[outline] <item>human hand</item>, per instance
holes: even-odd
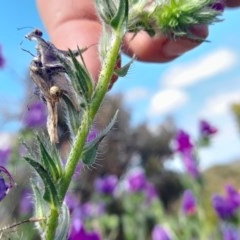
[[[239,7],[240,5],[240,0],[226,0],[226,6],[231,7]]]
[[[39,11],[49,33],[52,41],[59,49],[76,49],[77,46],[82,47],[86,47],[98,43],[101,33],[101,25],[96,14],[95,8],[93,0],[80,1],[78,0],[50,0],[37,0]],[[125,38],[123,50],[126,53],[131,56],[135,55],[138,60],[150,62],[165,62],[170,61],[190,50],[198,46],[201,42],[185,38],[181,38],[176,40],[172,40],[164,36],[160,36],[152,38],[146,32],[140,32],[132,41],[132,34],[127,34]],[[98,54],[97,46],[93,46],[84,53],[84,57],[87,67],[94,79],[97,79],[101,66]],[[208,30],[207,26],[199,25],[200,26],[195,26],[191,29],[192,33],[202,38],[206,38],[208,34]],[[240,6],[240,0],[226,0],[226,5],[230,7]]]

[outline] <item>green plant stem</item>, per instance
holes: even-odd
[[[70,153],[68,161],[66,165],[65,172],[65,173],[62,178],[60,185],[60,189],[59,196],[61,202],[64,198],[71,181],[71,180],[76,168],[81,156],[82,151],[85,144],[86,139],[91,125],[89,123],[90,120],[88,114],[89,116],[89,110],[86,110],[84,113],[81,125],[78,131],[77,135]]]
[[[99,80],[95,93],[93,97],[89,114],[91,118],[94,118],[108,90],[109,85],[111,81],[113,74],[118,58],[119,53],[121,46],[123,35],[124,35],[120,29],[118,32],[117,30],[113,36],[112,43],[112,45],[106,55],[105,61],[103,63],[102,69],[99,76]]]
[[[123,35],[120,31],[114,33],[112,38],[110,47],[107,53],[104,61],[102,67],[99,77],[98,83],[96,87],[95,93],[92,99],[91,105],[86,109],[84,113],[82,122],[73,145],[72,149],[70,153],[68,161],[65,168],[65,172],[61,181],[60,186],[60,192],[59,197],[62,202],[64,198],[70,184],[71,180],[81,156],[82,151],[86,141],[87,135],[92,124],[94,118],[99,108],[108,89],[116,64],[118,57],[119,52],[121,45]]]
[[[55,207],[53,207],[50,212],[49,218],[48,218],[46,234],[45,240],[54,240],[55,235],[58,223],[58,219],[59,213],[57,208]]]

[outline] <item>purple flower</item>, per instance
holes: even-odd
[[[240,205],[240,197],[239,193],[231,186],[229,185],[227,186],[226,187],[226,196],[222,196],[218,194],[213,195],[212,199],[212,203],[216,213],[220,219],[226,219],[234,217],[239,209]]]
[[[182,158],[186,169],[189,174],[194,178],[198,178],[199,176],[198,162],[197,161],[195,157],[194,150],[194,146],[192,142],[191,143],[190,135],[185,132],[182,130],[180,130],[177,134],[175,138],[175,145],[176,143],[175,151],[179,153],[181,153],[180,154]]]
[[[215,4],[214,2],[210,7],[215,10],[218,11],[223,12],[225,7],[225,1],[223,0],[217,0],[216,2],[215,0]]]
[[[175,150],[176,152],[183,153],[188,152],[193,150],[193,145],[190,139],[190,135],[188,134],[182,130],[180,130],[177,134],[175,138],[176,147]]]
[[[23,191],[21,195],[20,207],[20,211],[22,214],[26,214],[26,215],[31,213],[33,209],[33,202],[31,200],[31,191],[28,189],[27,189]]]
[[[7,184],[6,185],[5,180],[1,175],[0,177],[0,201],[2,201],[5,197],[7,193],[9,188]]]
[[[97,217],[98,217],[104,213],[105,211],[105,205],[103,203],[99,204],[90,202],[85,202],[87,203],[82,204],[80,208],[80,214],[82,219]]]
[[[156,225],[153,230],[152,233],[152,240],[171,240],[172,238],[170,236],[169,231],[168,233],[167,229],[160,225]]]
[[[217,128],[216,128],[208,123],[207,121],[203,120],[201,120],[200,123],[200,132],[203,137],[209,137],[213,135],[218,132]]]
[[[2,201],[5,197],[9,191],[14,185],[14,181],[11,175],[8,171],[7,169],[2,166],[0,166],[0,201]],[[4,177],[2,176],[5,175],[8,179],[8,183],[6,183],[6,181]]]
[[[9,148],[5,148],[7,149],[0,149],[0,165],[5,166],[7,163],[10,157],[12,150]]]
[[[150,183],[152,182],[147,182],[145,186],[145,194],[147,203],[151,203],[154,199],[156,199],[158,195],[157,192],[156,188],[155,188],[154,184]]]
[[[227,201],[229,201],[233,207],[237,208],[240,207],[240,196],[239,192],[231,185],[229,184],[227,185],[226,185],[225,189],[226,193],[226,197]]]
[[[187,215],[194,215],[196,212],[197,208],[197,204],[196,199],[192,191],[188,189],[189,190],[185,190],[183,195],[182,202],[182,211]]]
[[[240,240],[240,234],[239,230],[230,225],[226,226],[223,226],[222,230],[222,234],[223,240]]]
[[[214,194],[212,198],[212,203],[213,207],[219,218],[224,219],[226,219],[232,217],[234,214],[234,210],[227,200],[224,197],[217,194]]]
[[[118,180],[117,176],[113,175],[107,175],[102,178],[97,178],[95,181],[95,188],[98,192],[109,195],[113,194],[114,191],[118,182]]]
[[[186,169],[190,176],[191,176],[195,179],[199,177],[200,173],[199,174],[199,169],[197,161],[195,158],[194,154],[190,151],[188,152],[184,152],[186,153],[182,154],[182,158]]]
[[[45,125],[47,120],[47,116],[46,107],[44,103],[39,101],[34,103],[29,106],[29,111],[27,112],[23,121],[24,121],[24,125],[27,127],[32,128],[40,127]]]
[[[141,170],[134,170],[133,172],[132,170],[128,176],[127,180],[128,182],[129,190],[133,192],[138,192],[144,189],[146,185],[147,180],[146,179],[145,173]]]
[[[98,133],[99,132],[96,128],[92,127],[87,137],[87,142],[91,142],[92,141],[97,137]]]
[[[68,240],[101,240],[100,234],[95,231],[86,231],[81,220],[77,218],[73,219],[73,220],[71,228],[70,233]]]
[[[5,65],[6,61],[4,57],[3,56],[2,52],[2,48],[0,45],[0,68],[3,68]]]
[[[67,195],[66,195],[64,200],[67,205],[69,209],[70,213],[74,211],[80,204],[80,200],[79,199],[75,194],[71,193],[67,193]]]

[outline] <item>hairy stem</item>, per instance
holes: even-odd
[[[53,209],[52,207],[50,214],[48,218],[46,234],[45,240],[52,240],[54,239],[58,223],[58,218],[59,214],[58,209],[54,207]]]
[[[60,196],[60,201],[64,201],[63,200],[70,184],[71,180],[76,168],[81,156],[82,151],[90,128],[90,126],[89,122],[91,122],[88,115],[89,115],[89,110],[87,109],[84,113],[82,122],[80,127],[78,130],[78,132],[72,148],[67,162],[65,170],[65,174],[63,175],[60,186],[60,191],[59,198]]]
[[[109,84],[113,75],[114,69],[115,69],[121,45],[123,36],[123,35],[120,30],[119,32],[115,32],[113,36],[112,43],[112,45],[106,55],[105,61],[103,63],[102,69],[99,76],[99,80],[95,93],[93,97],[89,114],[91,118],[95,118],[94,117],[100,106],[102,102],[104,97],[106,94],[108,90]]]
[[[111,41],[111,44],[104,61],[102,67],[99,77],[98,83],[90,106],[85,110],[82,123],[79,129],[67,162],[64,175],[60,184],[60,199],[62,202],[64,198],[70,184],[71,180],[81,156],[82,151],[86,141],[86,139],[94,118],[99,108],[108,89],[118,57],[119,51],[121,46],[122,38],[122,34],[119,32],[115,32]]]

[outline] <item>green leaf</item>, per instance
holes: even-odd
[[[98,12],[98,13],[103,21],[107,24],[109,24],[111,21],[116,12],[116,7],[113,1],[111,0],[95,0]]]
[[[25,139],[27,138],[23,139],[23,136],[21,136],[19,141],[20,141],[23,146],[27,151],[26,154],[25,153],[23,157],[27,156],[27,155],[32,158],[37,159],[39,158],[38,150],[37,152],[35,148],[35,145],[32,144],[29,142],[24,141],[27,140]],[[37,134],[37,132],[34,132],[34,134]],[[32,141],[32,135],[30,140]]]
[[[69,50],[69,54],[73,63],[74,69],[75,70],[71,70],[72,72],[73,73],[69,73],[74,77],[71,79],[74,87],[77,93],[81,95],[87,103],[89,103],[91,99],[94,87],[93,81],[90,75],[85,67],[81,65],[71,50]],[[79,54],[82,58],[82,54],[80,49],[78,49],[79,53]]]
[[[108,134],[116,122],[117,121],[118,113],[119,111],[117,110],[112,118],[110,122],[107,126],[98,136],[99,138],[104,137]]]
[[[115,69],[114,71],[117,76],[122,77],[126,76],[128,72],[131,65],[135,59],[135,57],[133,57],[130,62],[123,66],[123,67]]]
[[[47,218],[47,214],[49,210],[48,205],[47,207],[46,201],[43,200],[41,192],[37,185],[32,180],[31,182],[31,186],[33,191],[34,199],[34,206],[35,216],[41,218]],[[41,221],[37,223],[38,227],[39,229],[40,227],[40,233],[42,233],[46,227],[47,222],[45,221]]]
[[[56,231],[56,240],[68,239],[67,238],[69,232],[70,224],[71,220],[69,210],[65,203],[63,203],[61,210],[61,215],[60,215],[58,223],[58,227]]]
[[[43,182],[45,187],[45,191],[43,196],[44,200],[45,200],[54,206],[58,206],[59,204],[58,196],[57,191],[50,175],[49,174],[41,164],[28,157],[24,157],[24,158],[35,170],[41,178]]]
[[[62,175],[62,166],[60,165],[59,156],[56,154],[52,154],[53,158],[51,157],[41,140],[39,136],[37,136],[37,140],[38,142],[41,155],[41,160],[43,164],[43,165],[47,170],[50,174],[54,181],[57,181]],[[59,159],[56,159],[57,158]]]
[[[118,113],[118,111],[117,110],[112,119],[106,128],[101,132],[98,135],[94,140],[86,144],[84,148],[81,156],[83,163],[87,165],[91,165],[94,164],[96,158],[97,152],[99,145],[104,138],[110,131],[114,125],[117,119]]]
[[[95,0],[97,7],[98,12],[101,18],[106,24],[110,25],[113,29],[117,30],[125,28],[128,17],[128,0],[119,0],[119,5],[118,7],[116,6],[114,1],[110,0]]]
[[[90,165],[90,166],[94,164],[95,162],[96,157],[98,148],[100,143],[100,141],[92,144],[88,144],[87,147],[86,145],[83,151],[81,156],[82,160],[82,162],[86,165]]]
[[[81,49],[77,48],[79,49],[73,51],[69,49],[67,56],[69,57],[65,57],[58,55],[59,59],[64,66],[65,69],[72,83],[73,87],[76,92],[77,95],[82,97],[87,103],[90,101],[92,94],[94,86],[94,82],[87,70],[85,64],[82,54],[82,53],[88,49],[88,48]],[[76,57],[76,56],[80,56],[81,59],[83,63],[83,65],[79,63],[79,62]]]
[[[69,128],[74,138],[76,136],[78,129],[79,128],[81,124],[82,116],[83,111],[80,108],[80,111],[76,111],[76,110],[71,101],[67,96],[63,95],[63,98],[66,104],[67,111],[68,115],[68,121],[69,119],[68,125],[70,125]]]
[[[116,13],[112,19],[110,23],[111,26],[116,30],[122,29],[123,27],[125,28],[128,17],[128,0],[119,0],[119,6]]]

